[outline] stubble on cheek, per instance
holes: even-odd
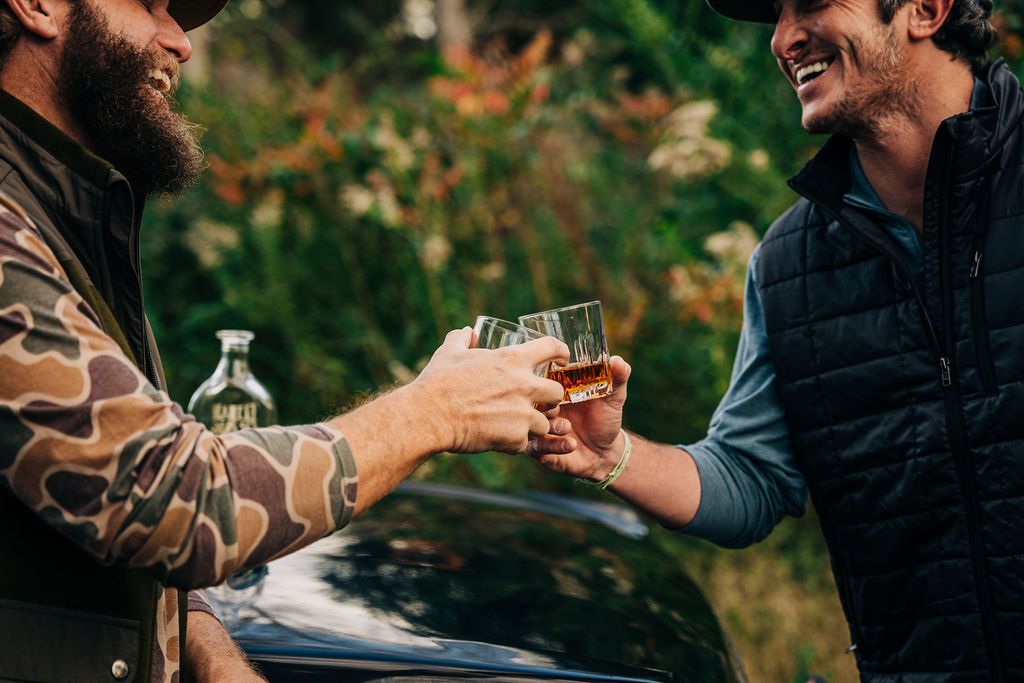
[[[888,25],[879,37],[872,41],[850,41],[842,50],[848,57],[842,61],[841,97],[818,116],[803,121],[805,129],[814,134],[842,134],[862,142],[870,142],[883,136],[897,118],[915,118],[919,113],[916,81],[907,70],[905,53],[899,43],[894,27]]]

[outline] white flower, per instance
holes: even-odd
[[[185,237],[185,243],[195,254],[201,265],[207,269],[212,269],[218,266],[222,260],[223,252],[238,246],[239,236],[237,230],[234,226],[209,220],[201,217],[190,228]]]
[[[280,226],[283,216],[284,197],[280,191],[271,191],[266,193],[253,209],[250,219],[252,226],[258,229],[274,228]]]
[[[710,122],[718,112],[717,104],[710,100],[702,100],[688,103],[671,112],[665,119],[666,132],[670,135],[679,138],[701,138],[705,136]]]
[[[452,252],[452,246],[448,239],[437,233],[427,236],[421,246],[419,255],[422,264],[429,271],[435,272],[441,269],[447,262]]]
[[[371,189],[359,184],[350,184],[342,188],[340,199],[341,203],[352,213],[357,217],[361,217],[367,214],[373,208],[375,201],[375,197],[374,193]]]
[[[698,297],[702,292],[701,288],[694,280],[689,270],[684,265],[675,265],[670,268],[668,273],[669,281],[668,296],[670,300],[676,303],[687,303]]]
[[[489,282],[499,280],[507,274],[507,267],[503,262],[497,261],[493,261],[480,268],[479,275],[482,280]]]
[[[385,156],[394,169],[401,171],[405,171],[412,167],[415,161],[415,156],[412,148],[408,142],[398,134],[394,127],[393,119],[390,114],[384,114],[370,138],[375,147],[385,152]]]
[[[770,158],[767,152],[763,149],[755,149],[749,153],[747,160],[750,166],[756,170],[761,171],[766,171],[770,163]]]
[[[678,108],[668,115],[663,122],[664,131],[663,140],[651,153],[647,164],[656,171],[663,171],[682,179],[699,178],[726,167],[731,159],[731,148],[726,142],[709,137],[707,133],[710,122],[717,113],[717,105],[708,99],[689,103]]]
[[[751,255],[759,242],[758,236],[752,227],[748,223],[741,221],[735,221],[729,226],[728,230],[714,233],[706,238],[704,248],[724,265],[740,269],[745,269]]]
[[[417,126],[411,133],[410,140],[414,148],[421,150],[428,149],[433,143],[431,133],[424,126]]]
[[[383,186],[378,188],[375,196],[376,206],[380,213],[380,219],[386,226],[393,227],[398,226],[402,221],[401,210],[393,188],[389,186]]]

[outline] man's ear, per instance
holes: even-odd
[[[60,34],[60,23],[57,16],[58,8],[64,0],[2,0],[7,4],[11,11],[22,25],[25,31],[45,40],[52,40]]]
[[[910,40],[931,40],[944,24],[955,0],[913,0],[907,4],[908,8],[907,26]]]

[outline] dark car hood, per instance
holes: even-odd
[[[344,530],[293,555],[272,562],[259,584],[239,591],[211,590],[211,597],[235,635],[250,652],[274,652],[298,657],[448,663],[483,671],[526,674],[548,671],[606,672],[614,680],[734,681],[722,632],[705,598],[680,567],[680,559],[667,556],[645,539],[646,528],[629,509],[542,494],[505,495],[438,485],[406,484]]]

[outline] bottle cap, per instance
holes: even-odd
[[[235,330],[228,329],[216,331],[216,337],[222,341],[222,347],[238,347],[247,348],[250,342],[254,339],[255,335],[252,331],[244,330]]]

